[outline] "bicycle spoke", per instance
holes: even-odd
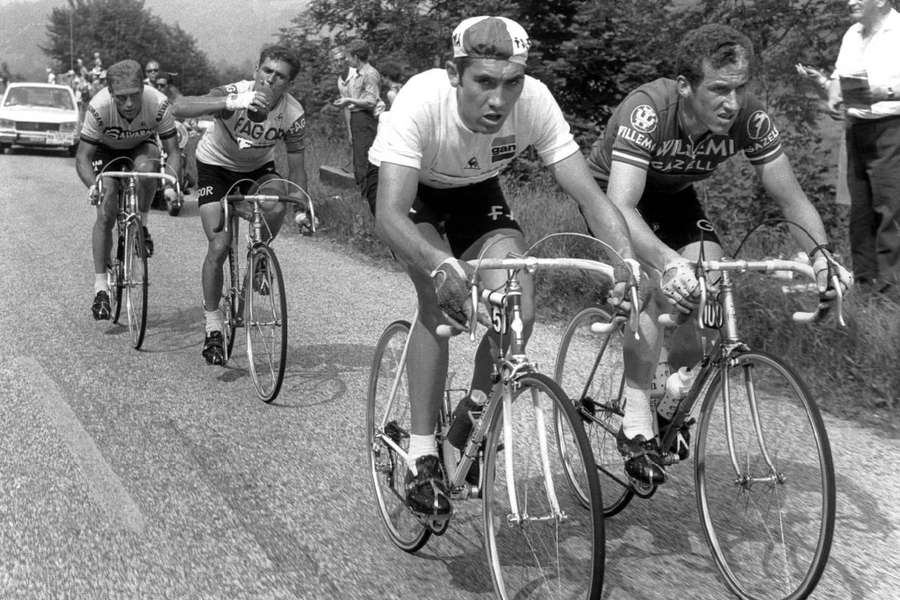
[[[141,347],[146,329],[148,285],[148,277],[147,260],[143,230],[140,221],[136,219],[129,223],[126,229],[124,274],[123,291],[129,331],[131,335],[133,347],[137,349]]]

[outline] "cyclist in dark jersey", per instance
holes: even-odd
[[[698,259],[702,244],[705,258],[717,258],[723,255],[718,236],[706,218],[692,184],[711,175],[720,163],[742,151],[752,164],[769,196],[778,204],[787,219],[801,225],[814,239],[794,230],[797,243],[810,255],[821,291],[826,291],[827,258],[831,252],[821,219],[799,185],[781,145],[777,128],[761,103],[747,92],[754,46],[746,36],[727,26],[710,23],[688,33],[678,46],[676,79],[659,79],[635,89],[613,112],[603,137],[594,144],[588,161],[596,179],[623,213],[629,225],[636,254],[650,273],[660,273],[660,293],[642,315],[640,341],[625,335],[625,414],[618,440],[628,474],[643,482],[662,483],[667,477],[660,459],[657,437],[658,424],[651,409],[651,388],[663,343],[656,319],[667,303],[688,314],[696,305],[698,282],[688,261]],[[690,342],[680,349],[682,366],[670,359],[671,368],[694,366],[700,350]],[[844,287],[852,284],[850,273],[841,267],[838,274]],[[687,338],[697,343],[696,334]]]

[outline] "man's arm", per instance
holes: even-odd
[[[806,234],[794,227],[790,228],[793,236],[803,250],[809,254],[819,244],[827,243],[826,233],[820,216],[801,188],[796,178],[787,156],[783,154],[771,162],[756,166],[756,170],[767,193],[780,207],[786,219],[795,223],[802,227],[811,235],[812,239]]]
[[[305,167],[305,150],[296,150],[287,153],[287,161],[289,173],[287,178],[301,187],[304,191],[308,191],[308,184],[307,173]],[[290,195],[294,190],[289,190]]]
[[[168,174],[172,175],[180,182],[183,165],[181,163],[181,153],[178,146],[177,135],[173,135],[161,140],[167,155],[166,164]],[[167,182],[164,184],[168,187],[170,184]]]
[[[418,186],[418,169],[387,162],[382,162],[380,166],[375,219],[377,233],[405,262],[419,267],[427,273],[431,272],[445,259],[451,255],[429,242],[409,218],[408,214],[416,195]]]
[[[570,156],[550,165],[549,170],[563,190],[576,201],[592,233],[608,244],[624,258],[633,258],[632,244],[629,234],[629,228],[622,214],[603,192],[593,178],[581,153],[577,151]]]
[[[227,94],[224,90],[217,88],[206,95],[200,96],[181,96],[172,104],[172,111],[175,118],[183,119],[253,107],[259,110],[266,110],[268,105],[267,98],[263,93],[251,90],[232,94]]]
[[[666,264],[678,259],[680,255],[661,241],[654,233],[638,211],[637,206],[646,186],[646,171],[633,165],[614,160],[611,164],[607,194],[611,201],[621,212],[628,226],[634,251],[638,259],[647,266],[662,272]]]
[[[76,171],[79,178],[88,189],[95,181],[95,176],[93,171],[92,162],[96,153],[97,146],[83,140],[79,143],[76,155]]]

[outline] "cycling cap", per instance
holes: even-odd
[[[453,58],[465,57],[501,59],[524,65],[526,61],[530,43],[527,32],[516,22],[504,17],[479,16],[466,19],[457,26],[452,35],[453,51]]]
[[[106,73],[109,88],[117,94],[129,94],[139,92],[143,85],[143,72],[139,63],[134,60],[127,59],[116,63],[109,67]]]

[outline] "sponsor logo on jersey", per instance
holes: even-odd
[[[747,122],[747,132],[750,139],[759,142],[770,137],[775,128],[768,114],[763,110],[756,110],[749,118]]]
[[[88,111],[92,116],[96,122],[99,128],[104,128],[103,120],[98,110],[94,106],[89,104],[88,107]]]
[[[146,127],[134,130],[126,129],[116,126],[111,126],[103,129],[103,135],[111,139],[120,140],[140,138],[149,139],[156,131],[155,129]]]
[[[633,128],[642,133],[651,133],[656,130],[659,120],[655,110],[651,105],[642,104],[633,109],[630,116],[630,122]]]
[[[495,138],[491,143],[491,161],[492,163],[513,158],[516,154],[517,146],[514,134],[507,136]]]
[[[250,120],[243,116],[239,116],[234,123],[233,130],[241,148],[249,147],[263,140],[273,142],[285,136],[285,130],[279,127],[268,126],[268,122],[257,123]]]
[[[617,137],[631,142],[635,144],[644,150],[648,151],[652,151],[654,144],[653,140],[646,135],[623,125],[620,125],[617,133]]]
[[[169,105],[167,100],[164,100],[160,105],[155,118],[156,122],[161,122],[165,114],[168,109]]]
[[[466,169],[480,170],[480,167],[478,162],[477,157],[473,156],[467,162],[465,168]]]

